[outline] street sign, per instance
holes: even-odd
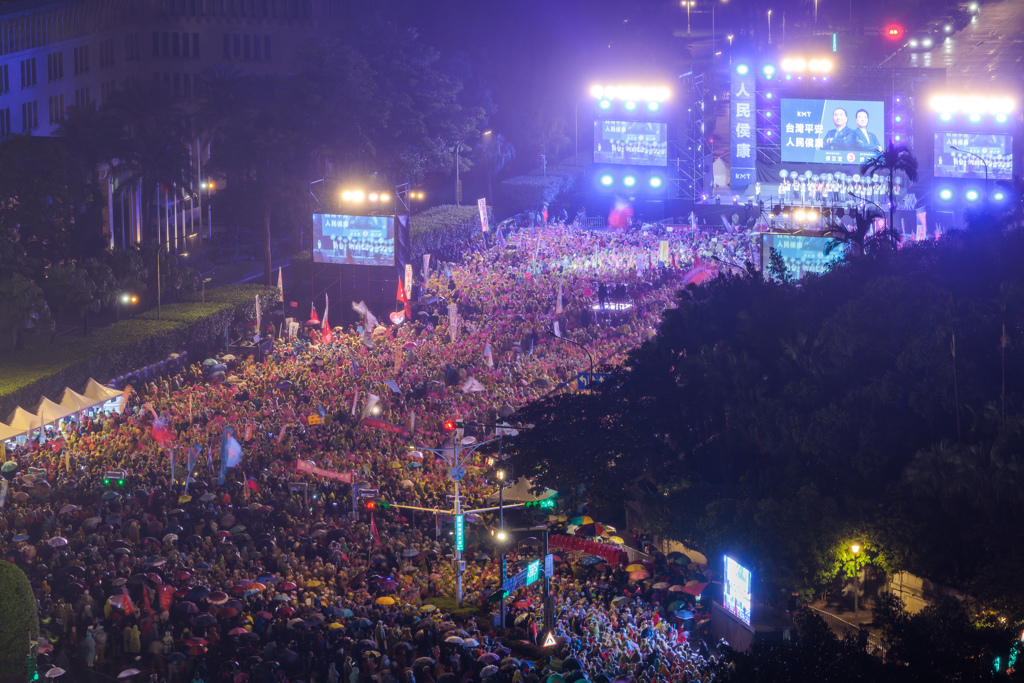
[[[600,373],[580,372],[577,379],[578,385],[578,389],[581,390],[588,388],[594,384],[602,381],[609,376],[609,373]]]
[[[461,481],[465,477],[466,471],[464,466],[456,466],[449,469],[449,476],[452,481]]]
[[[543,566],[540,558],[533,561],[524,569],[519,572],[515,575],[504,580],[502,586],[504,590],[510,593],[530,585],[540,579],[542,567],[545,576],[549,578],[553,575],[553,554],[548,554],[543,559]]]
[[[530,562],[526,569],[527,574],[526,579],[526,584],[529,585],[536,581],[539,577],[540,573],[540,559]]]
[[[464,515],[455,515],[455,548],[457,552],[462,552],[464,548]]]

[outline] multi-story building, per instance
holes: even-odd
[[[307,38],[326,33],[343,11],[345,0],[56,0],[50,1],[28,0],[0,7],[0,137],[30,131],[35,135],[53,135],[69,106],[94,101],[100,103],[128,79],[153,79],[187,99],[194,91],[198,76],[207,68],[220,64],[235,64],[250,74],[289,72],[295,54]]]

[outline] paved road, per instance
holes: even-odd
[[[946,67],[950,86],[982,89],[993,85],[1008,86],[1020,91],[1024,82],[1024,0],[1002,0],[983,4],[981,11],[969,25],[946,40],[944,44],[928,53],[913,53],[902,56],[905,65],[930,67]]]

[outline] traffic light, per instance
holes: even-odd
[[[528,502],[524,503],[524,509],[530,510],[531,509],[536,509],[549,510],[554,509],[557,505],[557,501],[556,497],[551,497],[546,499]]]
[[[457,429],[455,420],[450,419],[445,421],[443,426],[446,433],[452,433]]]
[[[119,475],[115,473],[108,473],[104,477],[103,482],[104,486],[108,486],[115,485],[119,487],[123,487],[126,483],[123,475]]]
[[[27,681],[34,681],[39,680],[40,676],[38,670],[38,662],[36,657],[29,656],[26,663],[27,669]]]
[[[389,502],[371,499],[366,501],[365,505],[367,510],[371,511],[376,510],[389,510],[392,508],[392,504]]]
[[[366,501],[365,506],[367,510],[372,511],[376,510],[377,506],[377,501],[373,500],[370,500]]]
[[[902,27],[897,25],[889,25],[883,31],[883,35],[887,38],[893,40],[900,40],[904,35],[904,31]]]

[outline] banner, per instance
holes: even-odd
[[[404,283],[406,300],[410,299],[412,294],[413,276],[413,268],[411,264],[406,264],[405,269],[405,281]]]
[[[429,279],[429,270],[430,258],[431,256],[428,252],[423,255],[423,276],[425,281]]]
[[[755,113],[756,109],[755,94],[755,70],[750,68],[743,75],[733,68],[731,84],[730,111],[731,190],[736,191],[743,190],[755,181],[755,163],[757,154]]]
[[[451,341],[454,342],[457,336],[458,330],[458,305],[453,302],[448,304],[449,326],[449,332]]]
[[[663,264],[667,265],[670,261],[670,252],[669,241],[665,240],[661,240],[659,244],[659,253],[658,260]]]
[[[556,314],[562,314],[563,310],[562,304],[563,294],[563,288],[564,280],[559,280],[557,296],[556,307]]]
[[[353,482],[353,472],[343,473],[324,469],[312,464],[311,462],[300,459],[296,461],[296,471],[300,473],[307,473],[325,477],[326,478],[347,483]]]
[[[480,198],[478,201],[478,209],[480,217],[482,229],[485,233],[489,231],[489,226],[487,216],[486,198]]]
[[[258,294],[255,297],[255,313],[256,317],[255,324],[255,332],[257,336],[261,333],[261,313],[260,302]]]
[[[926,211],[917,211],[916,241],[924,241],[927,237],[927,216]]]

